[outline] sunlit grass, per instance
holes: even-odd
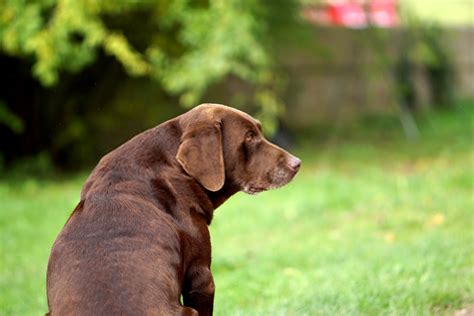
[[[400,0],[400,6],[402,10],[408,10],[426,22],[436,22],[446,26],[470,26],[474,25],[474,3],[470,0],[452,0],[448,1],[444,0],[432,0],[428,1],[424,0]]]
[[[474,251],[473,184],[472,105],[451,112],[427,114],[419,117],[421,136],[417,142],[405,142],[396,122],[376,127],[370,123],[363,123],[350,133],[339,131],[328,141],[313,143],[309,138],[298,153],[303,159],[302,172],[288,187],[254,196],[239,193],[217,210],[211,228],[213,247],[213,271],[217,288],[215,307],[217,315],[412,315],[447,314],[474,303]],[[46,312],[45,271],[51,244],[77,202],[81,185],[87,175],[81,174],[62,180],[0,180],[0,315],[37,315]]]

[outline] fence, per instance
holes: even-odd
[[[315,54],[303,49],[281,57],[288,75],[288,88],[284,98],[288,108],[285,122],[291,127],[304,128],[318,120],[337,119],[341,120],[350,119],[361,114],[398,111],[396,96],[396,83],[391,69],[383,65],[372,43],[374,39],[369,30],[355,30],[336,28],[316,29],[314,37],[320,48]],[[474,98],[474,28],[469,28],[445,30],[442,42],[446,47],[454,66],[455,81],[454,88],[455,96],[459,98]],[[413,78],[419,106],[426,106],[431,103],[426,72],[421,68],[414,68]],[[406,30],[389,30],[384,38],[384,46],[390,58],[395,58],[401,53],[400,40]]]

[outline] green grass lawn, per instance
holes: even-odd
[[[238,194],[216,211],[211,230],[213,245],[213,271],[217,288],[215,305],[216,315],[451,315],[456,310],[474,306],[474,226],[472,121],[474,117],[474,106],[465,104],[450,112],[422,114],[417,119],[420,125],[420,139],[416,142],[405,142],[397,118],[361,121],[356,127],[329,131],[324,139],[316,142],[308,139],[299,151],[303,161],[302,171],[291,184],[282,189],[253,196]],[[45,271],[51,244],[78,200],[81,185],[87,175],[82,174],[59,180],[46,180],[9,178],[0,182],[0,315],[39,315],[47,311],[45,289]]]

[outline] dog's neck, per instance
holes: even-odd
[[[155,202],[161,210],[168,213],[178,220],[187,214],[192,214],[196,213],[202,215],[208,225],[211,223],[214,211],[231,196],[237,192],[238,188],[227,181],[219,191],[213,192],[206,190],[197,180],[186,174],[175,158],[176,153],[178,149],[181,132],[173,120],[136,136],[133,141],[126,143],[112,152],[105,158],[107,165],[113,165],[116,172],[124,177],[134,179],[144,184],[142,190],[152,190],[151,194],[155,197]],[[82,194],[83,200],[96,177],[102,178],[109,177],[110,170],[106,170],[101,167],[105,161],[98,165],[84,187]],[[124,172],[120,169],[133,169],[133,171]],[[122,159],[127,156],[127,160]],[[123,154],[125,151],[128,155]]]
[[[223,187],[223,188],[216,192],[207,191],[210,200],[212,201],[214,209],[216,209],[226,201],[226,200],[239,191],[239,188],[235,185],[229,183],[225,183]]]
[[[181,213],[194,213],[196,212],[204,217],[208,226],[212,221],[214,210],[227,200],[231,196],[237,192],[238,188],[234,185],[228,182],[224,184],[223,188],[216,192],[212,192],[205,189],[198,181],[187,174],[179,164],[175,158],[176,153],[180,142],[171,142],[168,140],[180,140],[181,132],[177,126],[176,122],[172,120],[154,129],[150,130],[151,137],[146,137],[142,144],[142,148],[148,148],[147,152],[140,154],[140,159],[147,159],[146,165],[159,165],[160,169],[151,168],[153,174],[151,182],[156,193],[157,201],[166,212],[170,212],[173,217],[177,217],[185,215]],[[169,174],[167,178],[163,179],[163,173]],[[160,163],[153,162],[156,158]]]

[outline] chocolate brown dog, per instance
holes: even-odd
[[[49,315],[213,315],[214,283],[210,269],[211,249],[208,226],[211,222],[214,210],[236,192],[243,191],[251,194],[284,186],[294,177],[300,166],[300,160],[264,139],[259,122],[243,112],[219,104],[203,104],[184,114],[140,134],[103,157],[84,185],[79,202],[53,245],[48,265],[47,286]]]

